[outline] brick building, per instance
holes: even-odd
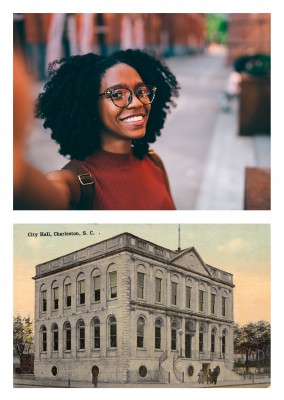
[[[230,65],[237,58],[245,54],[251,54],[260,53],[271,54],[271,16],[267,13],[233,13],[228,15],[228,64]]]
[[[233,371],[233,275],[206,264],[193,246],[184,250],[174,251],[147,241],[128,233],[124,233],[114,237],[43,263],[36,266],[35,285],[35,378],[80,381],[91,381],[91,372],[95,367],[99,372],[99,381],[117,383],[158,382],[163,383],[196,382],[197,372],[202,368],[205,374],[218,365],[221,369],[220,380],[237,378]]]

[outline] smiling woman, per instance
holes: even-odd
[[[43,127],[51,129],[51,136],[60,146],[59,153],[72,159],[62,170],[47,173],[47,179],[59,193],[54,197],[49,202],[45,197],[43,206],[40,200],[34,208],[118,210],[174,210],[174,206],[165,169],[161,160],[149,147],[149,143],[154,143],[161,133],[168,111],[175,106],[173,99],[178,96],[179,87],[175,77],[170,71],[157,57],[139,50],[127,50],[114,53],[107,57],[91,53],[54,61],[49,67],[49,79],[37,100],[35,111],[36,117],[43,119]],[[21,203],[19,208],[26,208]]]

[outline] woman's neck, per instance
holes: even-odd
[[[123,140],[117,140],[117,137],[114,141],[110,138],[104,139],[103,141],[102,139],[101,148],[104,150],[108,152],[115,153],[123,154],[127,154],[131,152],[131,140],[127,140],[121,139]]]

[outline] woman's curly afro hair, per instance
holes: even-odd
[[[173,98],[178,96],[179,88],[176,78],[164,64],[155,56],[144,51],[128,49],[115,52],[107,57],[97,55],[92,53],[64,58],[55,61],[49,65],[49,78],[36,102],[35,109],[35,116],[44,120],[43,127],[51,129],[51,136],[60,146],[59,153],[74,159],[82,160],[100,148],[100,118],[98,108],[98,94],[100,90],[101,79],[107,70],[118,63],[124,63],[134,68],[139,74],[144,82],[157,87],[156,97],[152,105],[145,136],[138,140],[133,141],[133,151],[137,158],[142,158],[148,152],[149,144],[156,141],[156,137],[160,136],[167,113],[175,104]]]

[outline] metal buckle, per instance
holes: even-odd
[[[86,173],[78,175],[78,178],[81,184],[82,185],[84,186],[93,184],[94,182],[92,175],[89,173]],[[91,182],[84,182],[82,179],[82,177],[87,177],[91,179]]]

